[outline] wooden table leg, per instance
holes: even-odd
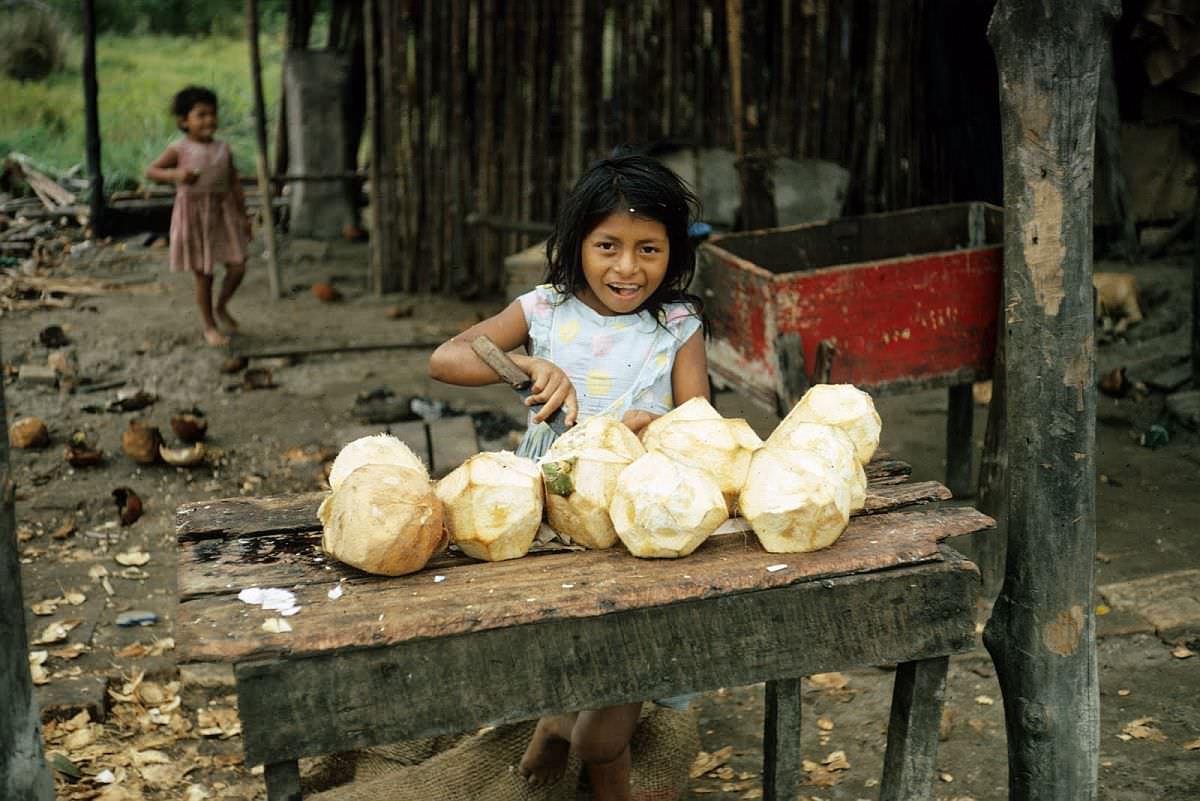
[[[949,656],[899,664],[896,672],[879,801],[907,801],[930,798],[935,768],[936,754]]]
[[[264,774],[267,790],[267,801],[301,801],[302,797],[300,785],[300,778],[298,760],[293,760],[268,764],[264,768]]]
[[[946,485],[956,498],[972,497],[975,493],[971,482],[972,466],[974,406],[971,383],[961,383],[948,388],[948,411],[946,429]]]
[[[801,729],[801,678],[766,681],[763,753],[763,797],[765,801],[791,801],[796,798],[801,777],[800,735]]]

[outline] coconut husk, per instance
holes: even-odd
[[[122,435],[122,447],[125,453],[134,461],[140,464],[152,464],[160,460],[159,448],[163,442],[160,432],[156,427],[148,425],[139,420],[131,420],[127,429]]]

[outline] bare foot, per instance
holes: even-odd
[[[529,784],[536,787],[549,786],[558,782],[564,774],[568,758],[570,742],[562,736],[564,720],[557,717],[544,717],[539,720],[528,746],[520,762],[519,771]]]
[[[229,344],[229,338],[215,328],[206,328],[204,332],[204,337],[208,345],[214,347],[221,347]]]
[[[227,309],[221,308],[214,310],[214,315],[221,325],[223,329],[231,333],[239,331],[239,325],[235,319],[230,315]]]

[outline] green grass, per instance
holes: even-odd
[[[145,167],[180,133],[168,111],[172,95],[189,83],[209,86],[218,94],[221,128],[216,136],[230,142],[238,167],[245,174],[253,174],[255,148],[252,86],[250,77],[248,47],[244,39],[219,37],[179,38],[149,35],[124,37],[101,36],[96,44],[103,171],[108,189],[139,184]],[[85,124],[80,39],[74,38],[66,67],[43,82],[18,82],[0,76],[0,158],[15,150],[54,171],[64,171],[85,161]],[[283,51],[281,36],[262,36],[263,88],[267,105],[269,144],[273,141]]]

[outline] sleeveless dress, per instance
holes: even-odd
[[[648,312],[609,316],[602,315],[575,297],[560,292],[550,285],[541,285],[519,298],[528,325],[531,355],[547,359],[565,371],[576,390],[579,408],[577,420],[605,413],[620,419],[626,411],[637,409],[661,415],[673,409],[671,376],[676,354],[683,344],[701,328],[702,322],[683,303],[666,304],[660,312],[662,325]],[[690,693],[653,700],[656,705],[680,711],[687,710],[696,693]],[[516,454],[528,455],[529,443],[540,426],[530,425]]]
[[[648,312],[609,316],[600,314],[577,298],[560,292],[550,285],[542,285],[519,297],[528,327],[531,355],[546,359],[561,368],[571,380],[577,394],[579,420],[602,414],[621,418],[626,411],[637,409],[661,416],[673,408],[671,375],[677,350],[701,328],[701,321],[682,303],[667,304],[660,312],[663,325]],[[517,455],[529,455],[529,445],[537,428],[531,425],[517,450]]]
[[[244,263],[250,236],[249,220],[243,212],[240,197],[234,187],[238,177],[227,142],[215,140],[204,143],[185,138],[172,145],[177,154],[178,166],[194,172],[198,178],[191,184],[177,185],[170,227],[170,267],[175,272],[194,272],[212,276],[216,263]]]

